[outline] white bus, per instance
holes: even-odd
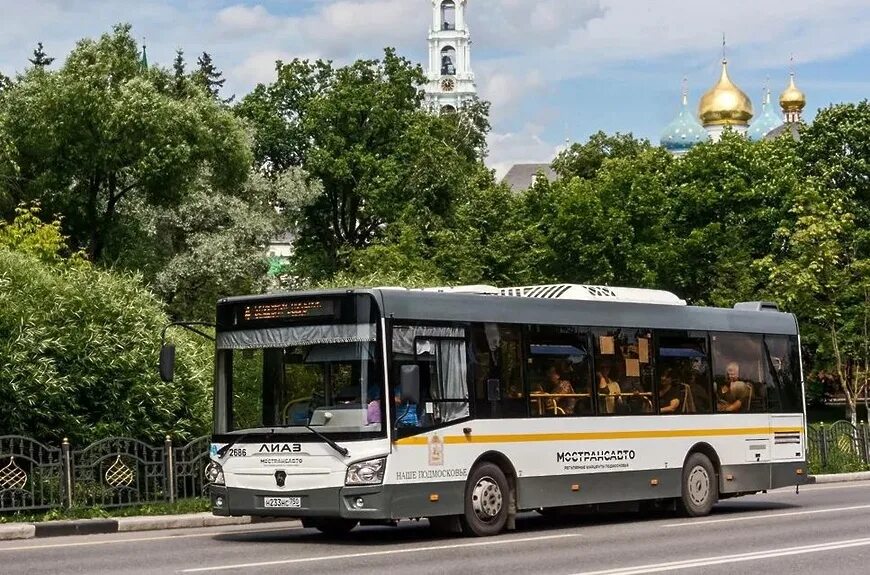
[[[513,527],[517,512],[571,510],[618,502],[670,504],[692,517],[707,514],[719,499],[805,483],[805,408],[796,318],[762,302],[737,304],[733,309],[692,307],[669,292],[572,284],[499,289],[482,286],[438,290],[354,289],[229,298],[217,304],[215,426],[208,474],[213,514],[298,517],[307,525],[335,535],[361,524],[389,524],[403,518],[428,518],[432,526],[484,537]]]

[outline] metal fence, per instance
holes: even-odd
[[[856,427],[847,421],[838,421],[832,424],[809,425],[807,442],[808,452],[808,465],[812,473],[838,473],[863,470],[870,467],[870,424],[860,421]]]
[[[0,513],[19,511],[37,511],[53,508],[81,506],[120,507],[206,496],[208,484],[205,477],[210,441],[208,436],[200,437],[182,446],[174,446],[169,436],[161,446],[154,446],[132,438],[107,438],[75,450],[65,438],[60,447],[50,447],[31,438],[20,436],[0,436]]]

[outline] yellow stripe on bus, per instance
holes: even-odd
[[[486,435],[476,434],[443,436],[442,441],[446,444],[481,443],[500,443],[587,440],[628,439],[643,439],[689,437],[756,435],[769,435],[775,432],[804,432],[802,427],[755,427],[749,428],[701,429],[592,432],[557,433],[497,434]],[[416,436],[396,440],[396,445],[428,445],[428,436]]]

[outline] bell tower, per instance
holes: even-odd
[[[476,88],[470,62],[470,34],[466,20],[466,12],[467,0],[432,0],[432,21],[428,37],[429,53],[426,91],[426,103],[431,110],[437,112],[447,112],[459,110],[463,103],[476,95]]]

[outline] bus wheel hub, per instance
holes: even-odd
[[[478,481],[473,490],[472,495],[472,506],[475,513],[480,519],[487,521],[491,520],[497,516],[502,509],[503,501],[502,493],[497,483],[491,477],[483,477]]]
[[[701,505],[706,501],[709,496],[710,488],[710,479],[705,469],[700,466],[696,466],[690,472],[688,480],[689,495],[692,501],[697,505]]]

